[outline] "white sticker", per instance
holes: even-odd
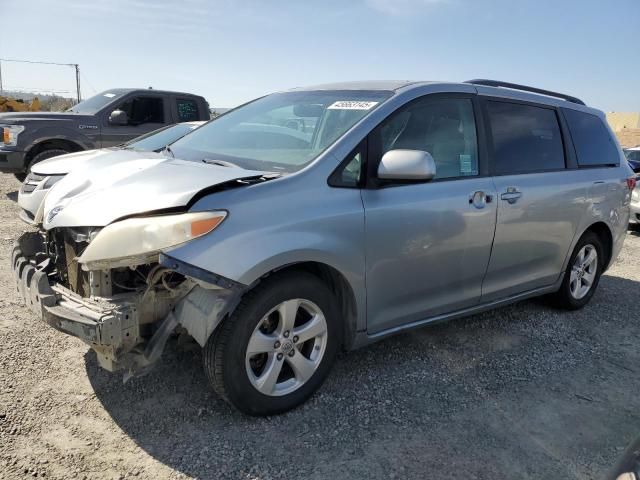
[[[112,98],[116,96],[116,94],[111,93],[107,93],[102,96],[104,96],[110,98]]]
[[[471,155],[467,154],[460,154],[459,157],[460,167],[460,171],[461,173],[466,174],[473,173],[472,163],[472,159]]]
[[[362,101],[337,101],[328,107],[328,109],[354,110],[368,110],[372,108],[380,102]]]

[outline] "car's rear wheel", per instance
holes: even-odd
[[[69,151],[63,149],[57,148],[52,148],[40,152],[33,157],[27,167],[25,172],[13,174],[20,182],[24,182],[28,173],[32,166],[42,161],[53,157],[70,153]]]
[[[596,291],[604,266],[604,248],[600,239],[594,232],[587,232],[578,242],[572,254],[560,289],[555,295],[555,299],[558,306],[568,309],[578,309],[587,304]]]
[[[222,397],[242,412],[252,415],[269,415],[281,413],[297,406],[310,397],[326,378],[341,342],[338,313],[334,296],[326,285],[315,276],[302,272],[292,272],[273,276],[259,285],[245,296],[236,310],[214,333],[205,346],[203,357],[206,374],[215,391]]]

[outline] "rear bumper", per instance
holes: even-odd
[[[18,173],[26,171],[25,159],[26,153],[21,151],[5,150],[0,150],[0,172],[7,173]]]

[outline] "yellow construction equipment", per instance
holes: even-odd
[[[41,106],[38,98],[36,97],[29,103],[21,99],[16,99],[8,97],[0,96],[0,112],[29,112],[40,111]]]

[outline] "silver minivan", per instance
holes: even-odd
[[[20,237],[11,258],[19,289],[28,305],[51,325],[90,344],[103,368],[139,376],[157,363],[168,337],[175,332],[191,335],[203,348],[204,369],[215,391],[241,411],[253,415],[276,415],[304,402],[324,381],[339,349],[354,349],[404,330],[467,315],[534,296],[551,295],[559,307],[581,309],[595,293],[601,275],[618,255],[625,237],[635,179],[603,115],[572,96],[486,79],[461,83],[423,82],[362,82],[302,88],[262,97],[219,117],[172,144],[163,157],[142,158],[101,168],[97,175],[73,171],[51,188],[35,221],[41,227]]]

